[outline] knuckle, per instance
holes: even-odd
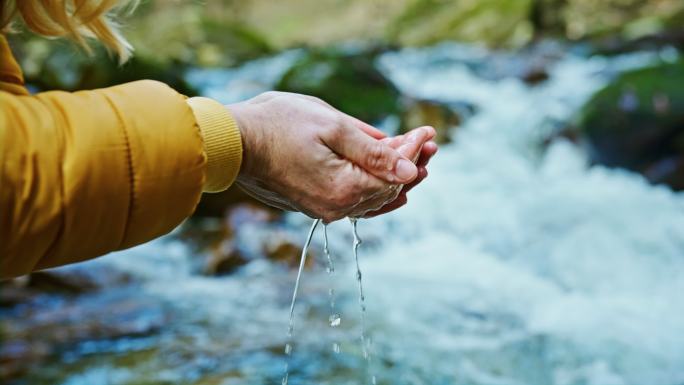
[[[366,157],[367,157],[367,166],[376,169],[387,169],[389,164],[389,157],[384,144],[379,141],[374,142],[368,146]]]
[[[330,118],[332,124],[325,125],[326,136],[334,143],[341,143],[344,139],[345,132],[342,125],[337,122],[337,117],[334,116]]]
[[[347,130],[348,128],[347,123],[347,118],[342,114],[335,111],[331,111],[329,119],[333,124],[336,130],[339,135],[347,135]]]

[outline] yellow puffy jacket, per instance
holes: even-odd
[[[4,36],[0,35],[0,278],[22,275],[36,270],[84,260],[145,242],[168,232],[192,213],[203,191],[219,191],[228,187],[237,176],[242,158],[242,145],[239,129],[229,113],[221,104],[206,98],[186,98],[164,84],[153,81],[139,81],[104,89],[71,93],[56,91],[30,95],[24,86],[22,74]]]

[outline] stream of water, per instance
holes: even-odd
[[[357,224],[358,218],[349,218],[352,227],[353,239],[352,247],[354,259],[356,267],[356,277],[359,293],[359,300],[361,322],[360,341],[362,353],[367,365],[366,369],[369,374],[372,385],[376,385],[376,377],[372,374],[370,364],[371,366],[370,339],[367,335],[365,327],[366,307],[363,289],[362,274],[359,262],[358,249],[362,242],[358,234]],[[310,245],[315,231],[320,221],[319,219],[315,219],[312,224],[301,253],[299,268],[297,274],[290,307],[289,322],[287,336],[287,340],[284,351],[287,356],[291,356],[293,343],[294,329],[294,313],[300,281],[303,273]],[[334,312],[335,308],[334,303],[334,289],[330,288],[329,292],[330,310],[329,323],[331,327],[338,327],[341,322],[341,316]],[[327,229],[327,223],[324,226],[324,251],[328,264],[327,270],[328,274],[334,274],[334,266],[329,249],[329,243]],[[282,385],[287,385],[289,380],[289,361],[285,368],[285,373],[282,380]],[[333,342],[333,351],[339,354],[339,343]]]
[[[290,356],[292,352],[292,348],[294,331],[294,311],[301,278],[306,263],[307,255],[314,233],[321,219],[315,219],[312,224],[303,247],[300,259],[300,262],[294,287],[290,307],[289,319],[287,335],[287,340],[284,351],[287,356]],[[287,385],[289,377],[289,362],[286,362],[285,373],[282,380],[282,385]]]

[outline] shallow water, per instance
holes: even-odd
[[[684,195],[647,183],[640,175],[589,165],[581,148],[559,139],[546,148],[540,143],[615,73],[657,59],[657,55],[639,54],[608,59],[564,53],[550,68],[550,80],[531,89],[515,77],[497,73],[496,60],[509,60],[477,48],[448,44],[385,54],[378,64],[405,94],[457,104],[469,103],[477,109],[430,165],[430,178],[410,194],[410,204],[394,213],[357,224],[365,245],[362,259],[367,310],[365,324],[373,339],[373,370],[379,384],[683,384],[684,375]],[[294,272],[264,260],[255,260],[233,275],[213,279],[192,274],[189,247],[169,237],[89,263],[113,265],[147,278],[134,294],[155,301],[169,320],[163,330],[153,336],[86,343],[28,375],[26,382],[75,385],[161,383],[208,384],[278,384],[287,358],[282,350]],[[351,239],[347,222],[329,225],[330,250],[338,257],[334,276],[325,273],[325,261],[302,281],[296,314],[298,324],[297,345],[290,357],[290,384],[361,384],[368,383],[359,339],[358,294],[354,279],[356,267],[348,251]],[[268,76],[250,80],[263,67],[274,73],[287,66],[296,51],[234,71],[193,73],[190,79],[203,79],[203,92],[230,101],[270,87]],[[335,310],[344,319],[337,328],[329,327],[331,281],[336,294]],[[286,221],[303,237],[310,220],[293,214]],[[245,226],[238,237],[259,237],[259,228]],[[329,348],[339,342],[339,355]],[[667,60],[673,53],[664,51],[660,56]]]

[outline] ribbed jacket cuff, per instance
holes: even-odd
[[[227,189],[236,179],[241,166],[242,156],[242,141],[238,125],[226,107],[211,99],[202,97],[195,97],[186,99],[193,112],[203,137],[204,149],[207,157],[206,174],[203,190],[207,192],[219,192]]]

